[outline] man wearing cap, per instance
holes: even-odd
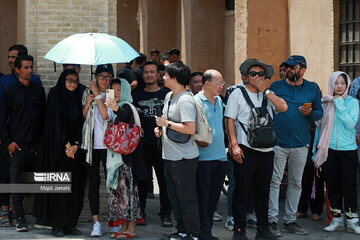
[[[225,117],[227,117],[227,128],[229,139],[229,147],[234,163],[235,188],[233,198],[234,233],[233,240],[246,240],[246,209],[250,184],[255,184],[255,210],[257,218],[257,229],[256,239],[278,239],[269,232],[268,224],[267,210],[271,177],[273,169],[273,148],[257,148],[251,147],[247,140],[247,135],[241,126],[242,124],[247,129],[251,108],[243,96],[241,88],[237,88],[230,94],[225,113]],[[288,109],[285,101],[276,95],[266,87],[265,77],[269,79],[275,74],[272,66],[255,59],[248,59],[240,65],[240,72],[244,76],[243,81],[244,87],[240,86],[249,96],[255,107],[260,107],[265,99],[267,101],[267,110],[272,117],[274,109],[280,112],[284,112]]]
[[[323,113],[319,88],[317,87],[316,83],[308,81],[303,78],[307,65],[304,56],[294,55],[284,62],[286,65],[286,78],[275,82],[270,86],[270,90],[287,102],[288,106],[288,111],[284,113],[279,113],[274,116],[275,125],[278,136],[277,146],[274,147],[274,168],[270,187],[269,206],[269,213],[270,231],[277,236],[282,236],[278,226],[278,220],[279,206],[278,202],[279,196],[279,189],[286,163],[288,167],[288,183],[285,207],[284,222],[283,229],[288,232],[305,235],[309,232],[302,228],[296,223],[296,216],[297,208],[301,193],[301,186],[302,176],[306,161],[310,142],[310,136],[309,129],[311,121],[316,121],[320,119]]]
[[[90,87],[85,90],[82,96],[83,114],[85,120],[83,128],[82,144],[81,149],[87,150],[86,157],[88,178],[89,180],[89,190],[88,195],[92,217],[94,222],[92,231],[90,236],[94,237],[98,237],[102,235],[102,226],[99,220],[99,198],[100,176],[99,168],[101,161],[106,175],[106,164],[107,152],[106,147],[103,142],[104,138],[104,132],[107,127],[108,121],[113,118],[113,111],[104,105],[105,96],[105,92],[114,76],[112,64],[98,65],[95,72],[96,82],[90,80]]]
[[[175,48],[172,48],[167,52],[168,58],[169,63],[178,62],[180,62],[180,50]]]

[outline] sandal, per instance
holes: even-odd
[[[111,238],[116,238],[123,233],[115,232],[111,234],[110,237]]]
[[[0,214],[1,220],[0,218],[0,223],[2,227],[10,227],[12,226],[10,216],[11,216],[11,212],[9,211],[1,211]]]
[[[168,215],[164,215],[166,216],[162,216],[161,219],[161,226],[164,227],[173,227],[173,222],[172,224],[171,217]]]
[[[138,236],[136,235],[132,235],[128,233],[121,233],[115,238],[120,239],[130,239],[135,238]]]

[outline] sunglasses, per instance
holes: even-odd
[[[248,73],[251,77],[255,77],[257,74],[259,77],[263,77],[265,74],[265,72],[263,71],[258,72],[254,71],[252,71]]]

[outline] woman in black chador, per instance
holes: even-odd
[[[81,231],[75,228],[83,206],[83,200],[84,188],[86,183],[85,166],[85,161],[84,154],[80,152],[81,136],[83,121],[81,101],[81,90],[79,84],[79,77],[76,71],[71,68],[62,72],[55,87],[51,88],[48,96],[46,120],[43,138],[41,145],[37,172],[71,172],[71,193],[43,193],[35,195],[34,215],[37,219],[36,224],[52,226],[52,236],[61,237],[65,235],[81,235]]]

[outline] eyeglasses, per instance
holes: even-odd
[[[213,82],[215,85],[220,86],[224,86],[225,84],[225,82],[223,81],[221,82]]]
[[[79,79],[66,78],[65,80],[69,82],[70,84],[74,83],[72,84],[78,84],[79,83]]]
[[[263,71],[258,72],[254,71],[252,71],[248,73],[251,77],[255,77],[257,74],[259,77],[263,77],[265,74],[265,72]]]
[[[279,69],[279,72],[284,73],[286,72],[286,68],[283,68]]]
[[[104,79],[108,80],[112,80],[113,78],[112,74],[111,76],[106,76],[99,74],[97,75],[96,75],[100,80],[104,80]]]

